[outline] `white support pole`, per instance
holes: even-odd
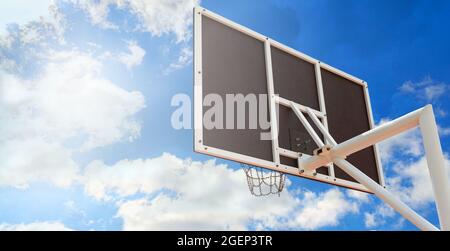
[[[323,141],[320,138],[315,131],[311,126],[304,115],[302,113],[295,105],[294,103],[291,103],[291,108],[297,116],[303,125],[314,141],[319,148],[323,147],[324,145]]]
[[[432,106],[429,105],[425,107],[420,119],[420,129],[422,134],[428,168],[432,183],[440,225],[442,230],[450,231],[450,188],[449,177],[446,169],[445,162],[439,138],[438,131],[433,112]]]
[[[268,95],[269,106],[270,118],[272,149],[273,160],[277,166],[280,165],[280,161],[278,135],[279,135],[278,130],[277,105],[275,101],[276,96],[274,92],[273,75],[272,70],[271,47],[270,42],[268,38],[266,38],[264,45],[265,50],[266,70]]]
[[[422,113],[424,108],[422,108],[405,115],[392,121],[386,123],[341,143],[334,149],[337,155],[349,155],[356,152],[366,148],[386,139],[392,137],[405,131],[411,129],[415,127],[419,124],[419,118]]]
[[[326,140],[332,144],[334,146],[338,145],[337,144],[333,137],[329,134],[327,129],[325,127],[320,121],[314,113],[308,108],[306,110],[309,116],[321,132],[324,136]]]
[[[336,158],[332,161],[341,168],[345,172],[362,184],[371,190],[371,191],[388,204],[403,216],[415,225],[422,230],[429,231],[436,231],[440,230],[425,219],[419,215],[413,210],[397,198],[390,192],[378,184],[350,163],[342,158]]]
[[[326,114],[326,106],[323,88],[322,78],[321,71],[320,61],[316,61],[314,65],[317,88],[318,95],[319,99],[318,98],[320,109],[320,111],[324,113],[324,115],[322,119],[323,125],[323,126],[328,133],[328,122]],[[335,178],[335,174],[334,165],[329,163],[328,168],[329,176],[333,178]],[[325,144],[333,144],[333,142],[330,142],[326,137],[325,139]],[[312,111],[308,108],[307,112],[309,113]]]
[[[363,133],[337,145],[331,150],[331,155],[344,157],[351,154],[366,148],[386,139],[394,136],[419,125],[419,120],[422,113],[425,108],[421,108],[408,114]],[[318,155],[320,156],[313,156],[302,160],[303,166],[306,170],[310,170],[318,168],[331,162],[331,159]]]
[[[394,135],[400,133],[413,127],[419,125],[423,136],[428,166],[434,192],[440,225],[442,230],[450,230],[450,185],[441,147],[436,123],[431,104],[425,107],[382,126],[362,137],[358,136],[346,142],[351,142],[351,144],[342,146],[345,142],[340,144],[335,147],[327,157],[321,156],[315,156],[308,158],[320,157],[333,162],[337,165],[345,172],[374,193],[393,208],[418,227],[423,230],[439,230],[433,225],[414,211],[382,186],[377,183],[350,163],[344,159],[346,155],[339,155],[348,152],[352,153],[351,150],[346,150],[345,147],[352,150],[362,146],[366,147],[386,138],[386,135]],[[326,129],[320,127],[320,122],[316,116],[311,114],[307,111],[309,115],[319,128],[325,137],[331,142],[336,142]],[[299,163],[300,167],[304,168],[303,163]],[[345,149],[339,151],[339,147]]]

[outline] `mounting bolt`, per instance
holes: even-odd
[[[302,174],[306,171],[303,170],[298,171],[301,173],[299,174]]]
[[[203,141],[201,140],[197,141],[200,143]]]
[[[208,150],[208,147],[205,147],[204,150]]]
[[[198,71],[198,74],[201,74],[201,71]]]
[[[315,172],[314,171],[313,176],[317,176],[317,172]]]

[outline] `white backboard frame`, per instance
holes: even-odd
[[[203,115],[202,74],[202,17],[205,16],[227,26],[250,36],[264,43],[265,47],[266,65],[267,82],[269,101],[269,110],[271,119],[275,117],[275,105],[277,104],[289,107],[292,102],[281,97],[275,96],[272,76],[271,55],[270,50],[271,46],[275,47],[303,60],[315,65],[317,90],[318,90],[320,111],[315,110],[311,108],[318,117],[322,119],[325,128],[328,128],[326,117],[326,111],[320,71],[324,69],[338,75],[364,87],[364,96],[371,130],[374,126],[370,101],[368,87],[366,82],[309,56],[297,51],[274,40],[249,29],[201,7],[196,7],[194,10],[194,149],[196,152],[264,168],[335,185],[352,189],[372,193],[367,188],[359,183],[338,178],[334,176],[334,168],[333,163],[329,165],[329,175],[325,175],[317,172],[307,172],[299,173],[299,169],[291,166],[281,164],[279,158],[280,155],[296,159],[299,155],[299,153],[279,147],[277,137],[272,137],[273,162],[256,158],[238,153],[209,146],[203,144]],[[385,186],[384,176],[377,146],[374,144],[374,153],[376,162],[380,185]],[[276,121],[271,120],[272,134],[278,135]],[[302,111],[306,111],[306,107],[300,104],[294,103],[297,108]],[[302,158],[310,157],[309,155],[303,154]]]

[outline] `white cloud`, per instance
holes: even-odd
[[[331,189],[326,192],[318,195],[312,192],[307,192],[301,203],[304,205],[297,215],[293,215],[294,218],[287,224],[295,228],[300,227],[301,229],[312,230],[327,226],[336,226],[339,224],[339,220],[350,213],[358,213],[358,204],[348,201],[345,197],[343,193],[336,189]]]
[[[389,189],[398,195],[405,202],[416,208],[422,208],[434,202],[434,196],[432,188],[431,181],[428,170],[428,167],[425,156],[416,161],[397,161],[393,166],[395,175],[387,180]],[[447,157],[445,160],[448,174],[450,170],[450,161]]]
[[[39,58],[44,50],[49,50],[50,44],[65,45],[64,35],[66,24],[64,15],[60,11],[56,4],[51,1],[25,1],[1,1],[0,6],[0,71],[29,74],[38,65],[42,63]]]
[[[144,99],[141,93],[134,91],[126,91],[100,75],[102,64],[89,55],[73,50],[74,51],[53,52],[48,55],[48,62],[43,71],[36,79],[26,80],[4,73],[0,75],[0,112],[4,118],[4,124],[0,133],[0,139],[5,135],[16,138],[37,137],[42,137],[61,142],[76,137],[82,142],[80,149],[85,150],[110,144],[124,139],[131,140],[139,135],[140,124],[131,117],[144,107]]]
[[[135,66],[137,66],[141,64],[146,53],[146,51],[138,45],[136,41],[131,41],[128,43],[128,47],[129,53],[123,53],[119,54],[118,58],[119,62],[123,63],[129,69],[130,69]]]
[[[167,34],[175,34],[177,42],[186,41],[190,39],[191,35],[190,27],[192,24],[192,11],[193,7],[199,4],[200,0],[168,0],[164,1],[156,0],[101,0],[97,1],[87,0],[71,0],[81,8],[87,12],[93,24],[98,25],[104,28],[117,28],[119,24],[111,22],[108,18],[109,11],[112,6],[126,10],[135,15],[138,21],[138,25],[137,29],[150,33],[155,36],[161,36]]]
[[[109,5],[117,5],[117,7],[122,7],[123,5],[121,0],[102,0],[98,1],[88,0],[67,0],[77,5],[85,11],[86,11],[89,16],[91,23],[99,26],[106,29],[117,29],[118,27],[114,24],[108,20],[109,9]]]
[[[392,208],[385,204],[380,204],[376,206],[374,211],[370,213],[366,212],[364,215],[364,221],[366,228],[372,229],[379,226],[386,224],[386,219],[390,219],[396,215],[394,210]],[[394,227],[398,229],[398,226]],[[391,219],[390,222],[392,221]]]
[[[378,224],[375,219],[375,214],[371,213],[366,213],[368,212],[364,213],[364,222],[366,227],[368,228],[372,228],[378,226]]]
[[[42,222],[36,222],[25,224],[4,224],[6,223],[0,224],[0,231],[70,231],[73,229],[68,228],[63,224],[59,222],[51,222],[46,221]]]
[[[347,193],[347,196],[358,201],[362,203],[368,203],[370,201],[369,194],[367,193],[354,190],[348,189],[346,195]]]
[[[65,23],[64,17],[53,0],[35,1],[19,0],[17,1],[0,1],[0,47],[7,48],[11,48],[14,42],[18,42],[23,44],[42,43],[50,38],[55,39],[62,43],[64,42],[63,33],[64,33]],[[9,29],[7,25],[15,25],[13,29]]]
[[[401,134],[384,141],[379,144],[380,155],[383,162],[389,169],[393,171],[390,176],[386,180],[388,188],[397,194],[405,202],[414,207],[419,208],[425,206],[434,201],[432,189],[425,156],[422,138],[420,130],[417,128]],[[446,165],[450,170],[450,163],[446,157]],[[380,124],[388,121],[386,118]]]
[[[102,63],[87,54],[74,50],[69,51],[51,52],[45,54],[46,63],[41,72],[35,78],[27,79],[0,71],[0,115],[2,122],[0,129],[0,156],[2,160],[0,167],[0,185],[7,185],[24,188],[31,182],[44,181],[50,182],[56,185],[66,187],[76,180],[78,168],[72,158],[73,151],[84,151],[126,140],[130,141],[139,136],[140,130],[140,123],[134,118],[136,113],[144,107],[144,98],[141,92],[124,90],[105,78],[101,76]]]
[[[244,173],[240,170],[229,169],[226,165],[216,165],[214,161],[200,162],[194,162],[190,160],[183,160],[169,154],[164,154],[159,158],[143,160],[123,160],[112,166],[107,166],[100,162],[94,162],[86,168],[86,192],[98,198],[106,198],[115,194],[121,197],[134,194],[139,192],[152,195],[148,198],[126,201],[120,205],[118,214],[124,221],[124,230],[159,229],[163,230],[176,229],[186,230],[227,229],[246,229],[252,221],[262,221],[266,222],[289,213],[291,209],[297,205],[297,200],[286,192],[280,197],[272,197],[268,199],[255,198],[249,194]]]
[[[189,47],[185,47],[183,48],[182,48],[179,56],[176,62],[170,64],[168,68],[164,71],[165,76],[166,75],[174,71],[182,68],[186,66],[191,64],[192,62],[193,53],[191,48]]]
[[[444,127],[438,126],[439,135],[442,136],[449,136],[450,134],[450,127]]]
[[[37,181],[49,182],[61,187],[67,187],[71,185],[77,177],[78,173],[78,166],[71,158],[71,153],[59,145],[46,142],[39,139],[31,139],[13,140],[0,141],[0,159],[2,160],[0,164],[0,186],[12,186],[18,188],[27,188],[29,183]]]
[[[424,153],[420,130],[416,128],[403,133],[396,136],[383,141],[378,144],[379,147],[380,157],[383,163],[387,164],[397,158],[399,154],[406,155],[413,157],[420,157]],[[378,125],[381,125],[390,121],[389,119],[382,119]]]
[[[191,27],[193,22],[192,17],[193,7],[199,4],[201,0],[168,0],[164,1],[154,0],[146,1],[148,0],[102,0],[98,1],[88,0],[70,0],[74,4],[85,11],[90,17],[92,24],[97,25],[104,28],[119,29],[120,25],[120,20],[115,20],[115,22],[108,20],[110,8],[116,8],[127,11],[137,19],[137,25],[136,30],[147,32],[154,36],[158,37],[169,34],[175,35],[176,39],[176,43],[182,44],[181,49],[177,59],[166,68],[163,72],[165,76],[192,63],[192,49],[185,44],[191,39],[192,35]],[[125,64],[129,68],[140,63],[144,57],[145,51],[134,43],[135,46],[129,46],[130,54],[123,54],[119,55],[118,60]]]
[[[386,183],[387,189],[394,193],[401,200],[416,210],[429,210],[429,206],[434,202],[434,197],[423,145],[422,137],[418,128],[417,128],[382,142],[379,145],[383,165],[387,171]],[[394,210],[386,205],[378,205],[374,212],[366,213],[365,218],[367,227],[371,228],[393,222],[385,219],[395,217]],[[447,170],[450,180],[450,160],[445,156]],[[392,227],[400,227],[404,223],[400,221]],[[429,80],[419,85],[421,86],[429,84]],[[380,124],[386,123],[389,119],[383,119]],[[439,127],[442,136],[443,128]]]
[[[448,88],[449,87],[445,84],[441,84],[443,83],[439,84],[428,86],[424,88],[425,92],[426,99],[428,100],[432,100],[438,98],[444,94]]]
[[[399,88],[400,92],[407,94],[412,94],[419,98],[424,99],[429,102],[433,101],[440,98],[443,94],[447,92],[450,88],[448,84],[442,82],[438,82],[434,80],[429,76],[418,82],[408,81],[404,82]]]
[[[117,200],[119,204],[117,216],[123,218],[125,230],[142,230],[147,229],[170,230],[240,230],[247,229],[253,224],[258,229],[315,229],[336,224],[349,213],[355,213],[359,205],[347,201],[345,195],[336,189],[316,194],[312,192],[306,191],[301,199],[297,198],[294,192],[284,191],[280,197],[258,198],[249,194],[244,173],[240,170],[231,169],[224,165],[217,165],[213,160],[202,162],[181,159],[166,153],[154,159],[122,160],[111,166],[106,165],[100,161],[94,161],[86,167],[84,175],[85,190],[87,194],[103,200]],[[124,199],[135,194],[144,194],[144,198],[128,200]]]
[[[36,20],[40,18],[44,18],[48,19],[51,18],[51,11],[49,10],[49,6],[54,5],[53,0],[30,1],[26,0],[15,0],[13,1],[0,1],[0,34],[4,33],[8,24],[12,24],[23,25]]]

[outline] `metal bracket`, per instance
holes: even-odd
[[[324,145],[323,147],[315,149],[313,152],[313,155],[320,155],[325,156],[329,154],[332,147],[331,145]]]

